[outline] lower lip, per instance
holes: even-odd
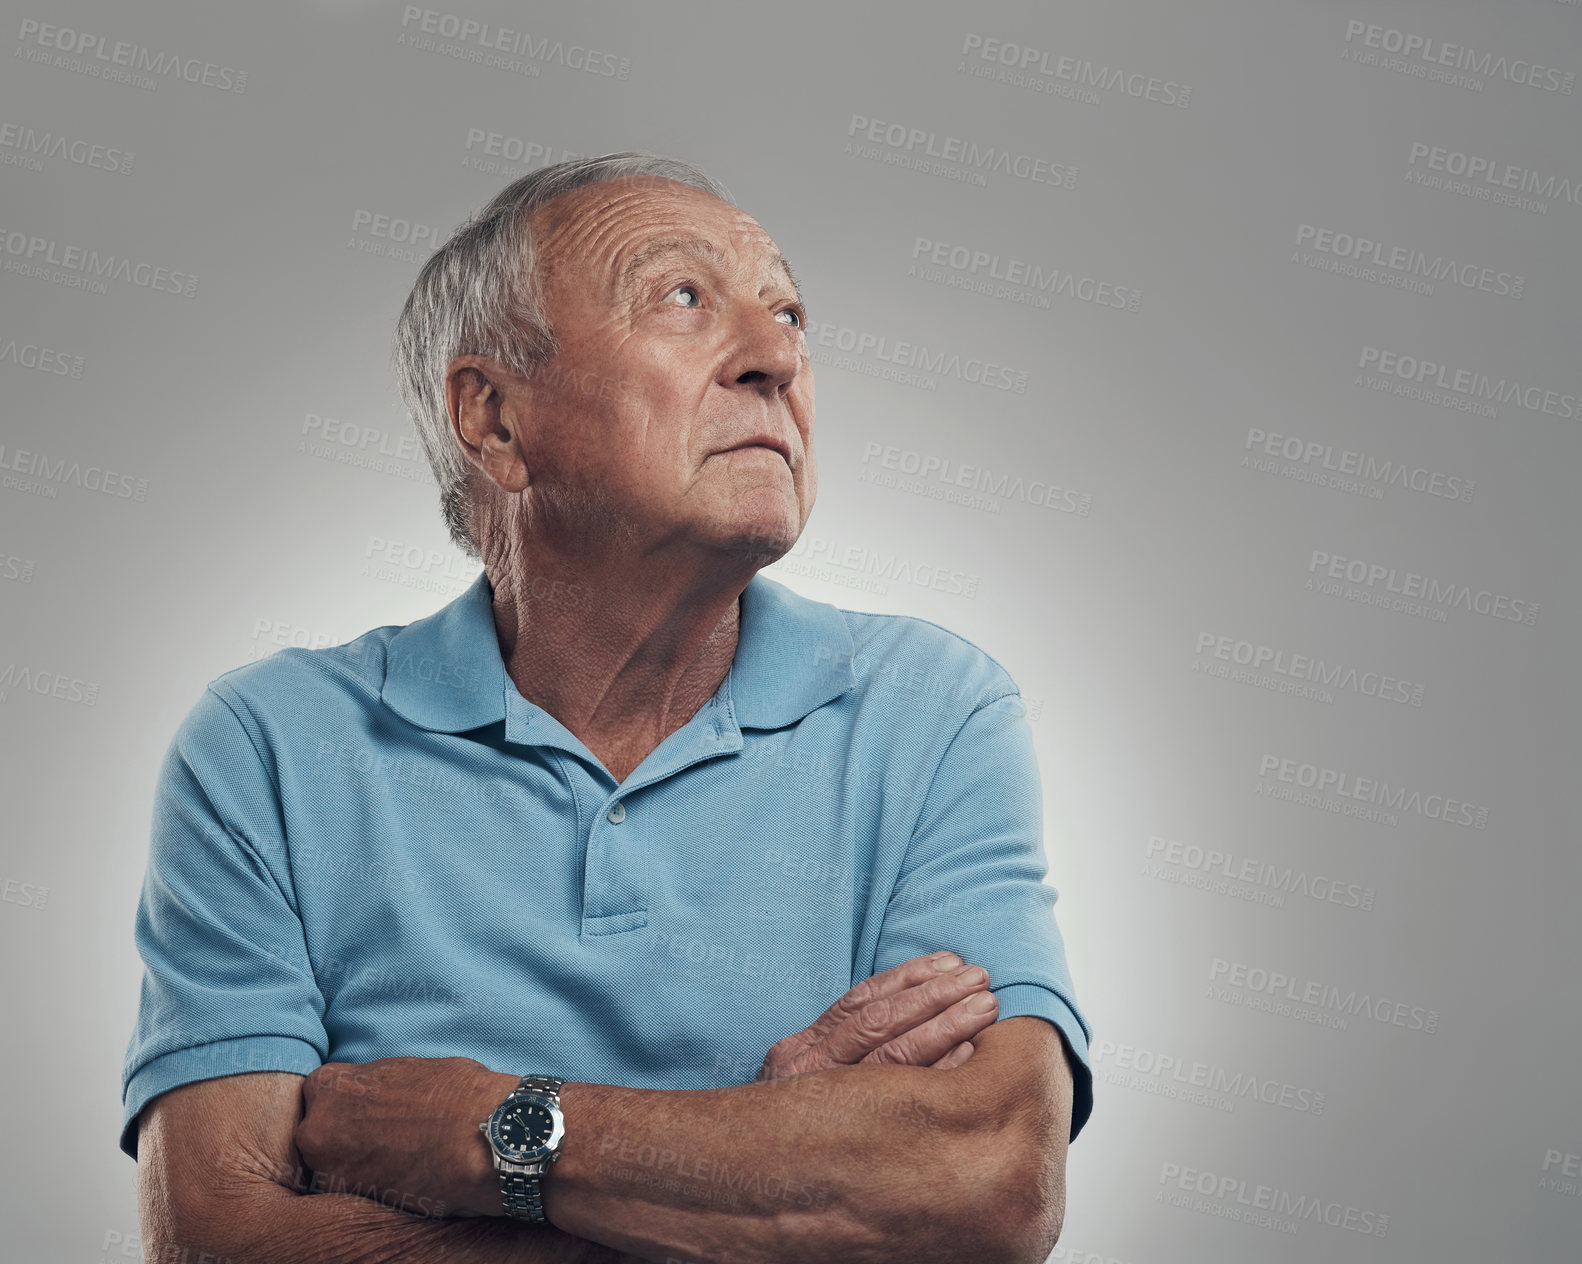
[[[762,445],[744,445],[737,448],[725,450],[729,452],[741,452],[739,451],[769,453],[783,460],[785,459],[781,453],[776,449]]]

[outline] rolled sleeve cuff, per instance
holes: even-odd
[[[1073,1057],[1068,1059],[1073,1077],[1073,1105],[1070,1139],[1074,1140],[1092,1112],[1093,1092],[1087,1033],[1072,1007],[1055,991],[1037,983],[1015,983],[991,990],[999,1004],[996,1021],[1019,1016],[1039,1016],[1053,1023],[1064,1037]]]
[[[137,1156],[137,1118],[147,1102],[162,1093],[185,1084],[247,1072],[276,1071],[306,1075],[324,1062],[314,1045],[294,1037],[271,1035],[239,1037],[173,1051],[146,1062],[128,1079],[123,1090],[123,1126],[119,1141],[120,1149],[135,1160]]]

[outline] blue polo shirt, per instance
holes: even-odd
[[[751,1082],[774,1041],[806,1027],[856,982],[913,957],[948,947],[988,971],[1001,1018],[1035,1014],[1056,1025],[1078,1061],[1073,1137],[1092,1109],[1087,1024],[1077,1007],[1045,877],[1040,780],[1022,698],[1007,671],[971,642],[920,618],[855,612],[803,597],[760,573],[742,591],[736,655],[717,693],[619,784],[576,736],[517,691],[500,656],[487,573],[437,613],[408,625],[379,627],[337,648],[284,650],[216,677],[178,727],[161,766],[134,940],[145,964],[138,1022],[124,1063],[122,1150],[136,1157],[136,1115],[153,1096],[185,1083],[252,1070],[306,1073],[327,1060],[357,1063],[390,1056],[469,1056],[498,1071],[645,1088],[698,1089]]]

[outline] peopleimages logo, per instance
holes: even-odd
[[[929,347],[925,345],[826,322],[809,320],[805,332],[814,361],[936,390],[938,377],[954,378],[966,383],[1019,394],[1027,392],[1028,372],[980,358]],[[875,360],[888,367],[882,370],[866,363]],[[829,354],[830,350],[848,354],[842,359]]]
[[[482,568],[480,563],[454,550],[426,549],[422,547],[371,535],[364,553],[360,575],[424,591],[436,592],[454,596],[474,580]]]
[[[34,162],[42,157],[61,158],[76,165],[99,169],[110,173],[131,174],[134,156],[131,151],[107,146],[53,131],[40,131],[11,122],[0,123],[0,151],[0,161],[42,170],[42,162]]]
[[[979,576],[943,567],[913,561],[899,554],[849,543],[842,543],[818,536],[803,535],[786,556],[847,569],[887,581],[912,584],[945,594],[972,597],[976,594]]]
[[[463,163],[475,169],[492,173],[539,167],[586,156],[580,152],[519,136],[497,132],[483,128],[469,127],[466,132]]]
[[[309,411],[305,413],[301,429],[302,434],[334,443],[404,460],[415,460],[420,453],[419,440],[415,434],[396,436],[375,426],[344,421]]]
[[[1431,281],[1448,281],[1457,285],[1515,299],[1522,298],[1525,280],[1522,275],[1509,273],[1400,245],[1392,245],[1364,236],[1301,222],[1297,228],[1295,244],[1327,256]]]
[[[355,208],[353,214],[350,237],[346,241],[347,247],[368,255],[385,257],[408,263],[422,263],[443,241],[442,230],[435,226],[362,208]]]
[[[1432,68],[1443,68],[1491,79],[1498,79],[1547,92],[1568,95],[1574,92],[1575,74],[1521,59],[1448,42],[1395,28],[1390,28],[1353,19],[1346,22],[1345,43],[1398,56],[1425,74]]]
[[[1380,563],[1338,555],[1316,549],[1310,555],[1308,588],[1316,590],[1315,579],[1341,581],[1446,609],[1462,609],[1492,618],[1534,626],[1538,615],[1538,603],[1483,589],[1474,590],[1469,585]]]
[[[1180,83],[1069,55],[1053,56],[1048,50],[969,32],[964,37],[959,55],[1002,68],[997,72],[983,73],[989,66],[972,69],[974,77],[993,77],[1019,86],[1043,87],[1039,79],[1070,85],[1074,89],[1118,90],[1131,97],[1178,108],[1186,108],[1190,103],[1191,87]],[[1090,91],[1082,99],[1096,99]]]
[[[937,483],[944,488],[962,488],[986,497],[1019,501],[1035,506],[1086,517],[1091,513],[1091,495],[1064,487],[1048,479],[1026,479],[1019,473],[1014,476],[1004,471],[996,472],[986,467],[872,441],[864,444],[863,464],[875,463],[885,470],[911,476],[925,483]],[[885,486],[880,476],[859,470],[859,480]]]
[[[1419,176],[1424,170],[1495,190],[1510,191],[1544,201],[1563,201],[1582,207],[1582,176],[1572,177],[1511,164],[1482,155],[1414,141],[1410,145],[1408,166]]]
[[[398,40],[425,51],[450,51],[430,37],[452,42],[471,55],[464,59],[487,64],[504,64],[500,55],[560,66],[599,77],[626,80],[630,75],[631,59],[578,44],[542,37],[535,39],[530,32],[494,25],[454,13],[407,5],[401,19],[402,33]],[[520,63],[505,68],[520,69]]]
[[[1582,1155],[1550,1148],[1545,1151],[1540,1188],[1572,1197],[1582,1197]]]
[[[30,583],[34,580],[37,564],[36,559],[30,559],[14,556],[0,549],[0,579],[22,583]]]
[[[1582,399],[1573,394],[1562,394],[1514,379],[1498,378],[1471,369],[1458,369],[1433,360],[1366,345],[1360,354],[1359,367],[1422,388],[1430,386],[1444,392],[1477,400],[1504,403],[1515,402],[1528,410],[1571,419],[1582,417]]]
[[[1209,998],[1243,1004],[1242,993],[1319,1012],[1317,1017],[1340,1016],[1365,1016],[1379,1023],[1431,1034],[1438,1032],[1439,1011],[1317,981],[1301,979],[1283,972],[1215,957],[1210,964]],[[1343,1017],[1340,1022],[1318,1024],[1346,1027]],[[1232,989],[1239,995],[1231,995],[1225,989]]]
[[[1262,1184],[1251,1184],[1248,1180],[1167,1161],[1162,1165],[1159,1181],[1163,1189],[1163,1202],[1236,1220],[1245,1220],[1292,1234],[1305,1223],[1317,1223],[1367,1236],[1385,1237],[1389,1223],[1389,1215]],[[1180,1197],[1182,1193],[1216,1200],[1214,1204],[1194,1205],[1193,1199]]]
[[[1249,427],[1242,447],[1251,454],[1279,458],[1296,465],[1356,478],[1371,484],[1393,486],[1454,501],[1468,502],[1472,500],[1475,481],[1443,471],[1383,458],[1348,448],[1339,448],[1325,442]],[[1242,466],[1251,467],[1249,456],[1243,456]]]
[[[16,230],[0,228],[0,252],[9,257],[4,262],[5,270],[55,280],[99,293],[107,292],[104,280],[121,280],[140,287],[190,298],[195,296],[198,282],[195,275],[112,254],[102,255],[95,250]],[[62,269],[51,277],[48,267]]]
[[[1332,663],[1307,655],[1203,630],[1197,635],[1195,671],[1205,657],[1247,668],[1253,673],[1261,672],[1330,689],[1354,692],[1367,696],[1412,706],[1421,706],[1424,694],[1424,685],[1371,670],[1360,670],[1354,666]]]
[[[34,61],[45,60],[91,76],[131,83],[146,90],[159,87],[160,77],[177,79],[240,94],[246,90],[247,72],[232,67],[178,55],[167,50],[157,52],[145,46],[121,40],[111,41],[100,35],[30,19],[22,19],[18,35],[19,53]]]
[[[1367,816],[1367,810],[1355,805],[1372,805],[1393,812],[1406,812],[1465,827],[1483,829],[1487,827],[1489,808],[1434,792],[1425,794],[1420,790],[1323,766],[1265,753],[1259,763],[1259,793],[1275,798],[1290,797],[1276,792],[1283,787],[1293,787],[1314,792],[1316,796],[1333,795],[1337,810],[1342,810],[1339,801],[1346,800],[1344,815]],[[1262,779],[1271,779],[1277,783],[1276,787],[1265,790]]]
[[[1283,895],[1292,894],[1365,911],[1373,910],[1375,889],[1291,866],[1282,866],[1250,857],[1240,857],[1225,851],[1150,834],[1145,849],[1144,875],[1175,881],[1180,885],[1197,886],[1220,893],[1219,888],[1239,884],[1272,898],[1252,902],[1284,904]],[[1174,866],[1175,874],[1163,869],[1165,865]]]
[[[917,236],[911,252],[913,263],[908,275],[913,275],[920,260],[959,275],[951,280],[960,288],[977,289],[997,297],[1004,297],[1019,288],[1042,296],[1051,294],[1101,306],[1137,312],[1141,301],[1141,290],[1086,275],[1080,276],[1060,268],[1002,256],[996,253]]]
[[[0,703],[8,700],[11,690],[15,689],[19,691],[92,706],[96,703],[100,687],[100,682],[65,676],[61,673],[17,663],[13,661],[0,670]]]
[[[73,486],[115,498],[145,501],[148,488],[147,480],[67,458],[52,459],[47,454],[0,444],[0,471],[13,471],[25,481],[55,486]],[[5,486],[13,486],[11,476],[7,473]]]
[[[1132,1073],[1128,1078],[1104,1074],[1106,1081],[1154,1092],[1168,1085],[1176,1091],[1159,1093],[1164,1096],[1190,1095],[1186,1090],[1195,1090],[1221,1100],[1233,1110],[1236,1102],[1252,1100],[1302,1113],[1322,1115],[1326,1101],[1325,1093],[1256,1074],[1102,1038],[1091,1047],[1094,1066]],[[1132,1082],[1138,1077],[1149,1077],[1151,1084]],[[1221,1108],[1218,1101],[1197,1102]]]
[[[0,342],[0,363],[8,363],[54,375],[81,378],[84,362],[82,355],[41,346],[31,342],[20,342],[13,337]]]
[[[854,113],[849,119],[847,152],[863,158],[877,156],[862,151],[862,143],[885,148],[897,157],[904,156],[911,160],[890,165],[916,166],[933,174],[946,174],[938,169],[942,164],[976,174],[994,173],[1069,190],[1076,187],[1077,168],[1044,156],[1033,155],[954,136],[942,136],[932,131]]]

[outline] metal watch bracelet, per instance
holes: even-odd
[[[502,1205],[507,1216],[532,1223],[547,1224],[542,1203],[541,1179],[550,1159],[538,1160],[532,1165],[513,1164],[496,1155],[496,1167],[500,1176]],[[565,1082],[562,1078],[540,1075],[529,1075],[524,1077],[507,1098],[507,1102],[520,1095],[531,1093],[547,1096],[558,1106],[560,1089]]]

